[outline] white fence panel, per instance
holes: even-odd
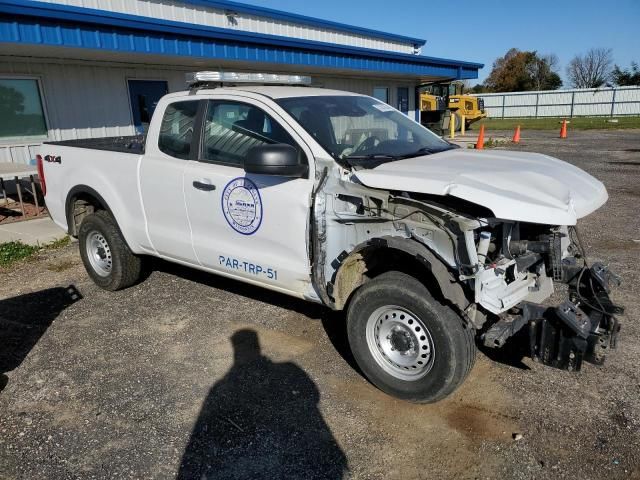
[[[616,88],[580,89],[552,91],[520,92],[485,94],[475,95],[484,99],[485,109],[491,118],[538,117],[607,116],[640,115],[640,87],[618,87]]]
[[[572,100],[572,92],[539,92],[539,105],[545,106],[564,105],[570,104]]]
[[[546,117],[567,116],[571,116],[571,105],[544,105],[538,107],[538,117]]]
[[[535,115],[535,106],[530,106],[527,105],[523,106],[505,106],[505,116],[514,117],[529,117]]]
[[[616,102],[640,102],[640,88],[629,88],[625,89],[616,89]]]
[[[615,116],[620,115],[620,116],[625,115],[638,115],[637,111],[640,111],[640,102],[627,102],[623,103],[615,103],[613,115]]]
[[[536,102],[536,94],[518,94],[520,95],[509,96],[505,97],[505,106],[520,106],[531,105],[535,106]]]
[[[483,97],[485,102],[485,108],[502,108],[503,98],[502,96],[485,96],[487,97]]]

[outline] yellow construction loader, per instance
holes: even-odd
[[[426,85],[421,88],[420,99],[421,124],[439,133],[449,130],[450,115],[454,115],[455,130],[460,132],[463,116],[466,130],[474,123],[487,116],[484,107],[483,99],[473,96],[464,94],[462,82],[454,82],[446,84],[438,83]]]

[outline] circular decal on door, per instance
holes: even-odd
[[[226,185],[222,193],[222,208],[225,218],[231,227],[236,231],[244,235],[250,235],[256,232],[261,225],[263,213],[261,197],[257,186],[250,180],[244,177],[240,177],[232,180]]]

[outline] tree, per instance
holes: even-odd
[[[24,110],[24,101],[25,99],[23,94],[17,90],[13,88],[0,85],[0,111],[4,115],[9,115],[14,116],[23,112]]]
[[[623,70],[617,65],[615,65],[613,70],[612,77],[614,83],[619,86],[640,86],[640,68],[636,62],[631,62],[631,68],[627,70]]]
[[[558,58],[555,54],[550,54],[539,56],[534,51],[526,67],[527,74],[530,76],[534,86],[533,90],[555,90],[562,86],[562,81],[559,75],[555,70],[557,69],[559,63]]]
[[[611,79],[612,69],[612,50],[604,48],[593,48],[583,55],[577,55],[572,59],[567,67],[567,75],[573,87],[578,88],[597,88],[603,86]]]
[[[472,93],[478,94],[479,93],[486,93],[487,91],[484,85],[479,83],[471,87],[469,91]]]
[[[512,47],[504,56],[499,58],[494,62],[492,70],[484,85],[488,91],[501,92],[526,91],[549,89],[557,89],[562,85],[562,81],[556,71],[558,60],[555,55],[545,55],[541,56],[535,51],[521,51]]]

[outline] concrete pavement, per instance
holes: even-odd
[[[13,241],[20,241],[26,244],[35,245],[44,245],[65,237],[66,233],[59,227],[47,216],[19,222],[11,223],[4,225],[0,224],[0,244]]]

